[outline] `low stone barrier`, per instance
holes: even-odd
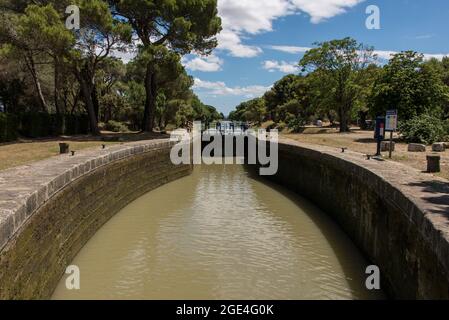
[[[271,179],[308,198],[333,217],[372,263],[378,265],[381,271],[382,289],[391,297],[403,299],[449,299],[449,185],[447,181],[391,161],[366,160],[364,155],[348,151],[342,153],[337,149],[321,146],[309,145],[290,140],[281,140],[279,147],[279,171]]]
[[[176,166],[172,164],[169,157],[172,144],[169,140],[151,140],[113,146],[105,149],[91,150],[77,152],[75,156],[63,155],[29,165],[0,172],[0,299],[32,299],[49,298],[66,268],[78,252],[97,230],[117,212],[132,201],[154,188],[191,173],[192,166],[186,165]]]

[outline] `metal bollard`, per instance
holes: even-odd
[[[432,155],[427,155],[427,172],[432,173],[436,173],[441,171],[440,164],[440,159],[441,159],[440,155],[434,154],[430,154]]]

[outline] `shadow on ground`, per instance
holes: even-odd
[[[429,212],[434,213],[441,214],[448,219],[447,223],[449,226],[449,182],[445,182],[436,180],[428,180],[430,181],[425,181],[410,183],[407,185],[420,188],[420,191],[429,195],[422,197],[420,198],[431,205]]]

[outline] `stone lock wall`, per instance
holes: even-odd
[[[307,197],[334,218],[373,264],[378,265],[381,271],[382,288],[390,297],[402,299],[449,299],[449,199],[449,184],[444,180],[389,161],[368,160],[361,154],[349,152],[342,153],[330,148],[300,144],[290,140],[283,140],[279,146],[279,171],[271,179]]]
[[[5,188],[0,193],[0,208],[11,208],[0,213],[0,233],[2,242],[0,252],[0,299],[36,299],[49,298],[64,272],[77,253],[102,225],[121,209],[132,201],[151,190],[168,182],[190,174],[192,169],[190,165],[175,166],[171,162],[169,156],[172,143],[166,140],[157,140],[112,147],[104,151],[90,151],[71,158],[55,158],[34,165],[34,170],[39,170],[40,176],[34,178],[39,180],[40,189],[34,192],[28,191],[20,194],[21,184],[26,182],[27,176],[20,178],[12,185],[13,170],[0,176],[0,184],[10,184],[9,194],[5,194]],[[15,193],[19,197],[14,200],[6,200],[8,195],[12,197]],[[23,167],[23,171],[30,170],[30,167]],[[47,169],[47,176],[43,173]]]

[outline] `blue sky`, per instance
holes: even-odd
[[[218,0],[219,13],[223,20],[223,31],[218,37],[219,45],[211,56],[205,57],[190,55],[183,58],[183,63],[188,71],[195,79],[195,92],[199,95],[203,102],[214,106],[226,115],[241,102],[261,95],[276,81],[285,75],[296,71],[295,66],[308,48],[313,47],[314,42],[323,41],[350,36],[366,44],[374,46],[380,57],[388,58],[390,53],[405,50],[414,50],[438,57],[449,54],[449,0],[380,0],[376,1],[362,0]],[[367,18],[366,9],[369,5],[376,5],[380,10],[381,30],[368,30],[364,24]]]

